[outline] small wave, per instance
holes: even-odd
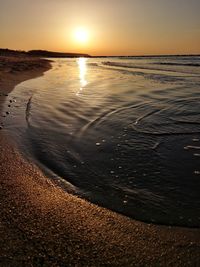
[[[189,145],[184,148],[186,149],[193,149],[200,150],[200,146],[195,146]]]
[[[196,63],[179,63],[165,62],[162,62],[158,63],[151,63],[154,64],[159,65],[174,66],[183,66],[186,67],[184,66],[196,67],[200,67],[200,64]]]
[[[131,63],[131,65],[127,63],[116,62],[106,61],[107,62],[102,62],[103,65],[113,66],[120,67],[135,68],[137,67],[135,65],[134,67]]]
[[[135,65],[135,66],[130,64],[113,62],[103,62],[101,63],[105,66],[109,66],[109,70],[119,71],[123,73],[124,74],[129,74],[133,75],[142,76],[146,78],[147,79],[158,81],[162,83],[175,82],[182,82],[184,79],[183,73],[185,76],[185,72],[182,72],[182,73],[175,70],[165,70],[157,68],[146,67]],[[141,70],[152,71],[159,71],[159,73],[144,72]],[[176,73],[176,75],[172,75],[171,73]]]
[[[32,97],[34,96],[31,96],[28,100],[26,107],[26,113],[25,111],[26,117],[26,119],[28,126],[30,125],[29,120],[30,115],[31,105]]]
[[[151,131],[140,129],[138,129],[135,125],[134,123],[132,126],[133,130],[137,132],[145,135],[154,136],[172,136],[189,135],[200,134],[200,130],[198,131],[185,132],[183,131],[178,132],[177,130],[177,132],[173,132],[161,131],[160,132],[156,131]]]
[[[155,109],[157,110],[154,110],[145,114],[144,115],[139,117],[140,118],[137,118],[134,124],[136,125],[142,120],[145,118],[146,118],[160,111],[160,109]]]
[[[118,62],[106,61],[108,62],[102,62],[103,65],[118,67],[128,68],[145,69],[150,70],[154,70],[163,71],[163,69],[159,68],[146,66],[140,65],[136,65],[132,63]],[[170,63],[164,62],[154,62],[149,64],[155,65],[178,66],[188,66],[199,67],[200,65],[199,63],[176,63],[168,62]],[[176,70],[172,69],[170,70],[166,70],[172,72],[177,72]]]
[[[176,123],[185,124],[199,125],[200,125],[200,122],[194,121],[193,121],[180,120],[180,118],[178,121],[178,119],[169,118]]]
[[[99,124],[109,117],[116,114],[121,112],[127,110],[135,108],[138,108],[144,106],[146,103],[135,104],[127,106],[116,108],[111,108],[111,109],[104,112],[99,116],[85,125],[84,126],[81,130],[81,133],[83,133],[89,129],[89,128],[98,126]]]
[[[155,76],[159,75],[166,76],[177,79],[179,75],[179,81],[180,79],[180,78],[186,76],[184,75],[189,75],[193,77],[197,75],[199,73],[194,73],[191,71],[189,72],[185,69],[180,69],[170,68],[170,66],[177,66],[188,67],[186,66],[195,67],[199,67],[200,65],[199,63],[176,63],[168,62],[170,63],[164,62],[158,62],[151,63],[144,65],[138,65],[132,62],[131,63],[123,62],[117,62],[109,61],[105,62],[102,62],[102,65],[106,66],[120,68],[131,69],[155,71],[161,72],[153,75]],[[153,74],[154,73],[144,73],[142,74],[149,75]],[[166,69],[162,68],[162,64],[164,66],[166,66]],[[173,76],[175,77],[172,76],[175,72],[176,74],[178,76]],[[161,73],[163,72],[165,72],[165,74]],[[168,65],[168,69],[167,67]]]
[[[96,63],[87,63],[88,66],[98,66],[98,64]]]
[[[146,66],[145,67],[140,65],[133,65],[133,63],[116,62],[114,62],[108,61],[106,62],[102,62],[102,64],[106,66],[119,67],[126,68],[137,69],[152,70],[156,70],[151,68],[150,68]]]

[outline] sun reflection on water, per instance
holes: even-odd
[[[80,87],[77,93],[75,94],[78,96],[79,96],[81,92],[87,84],[88,83],[86,79],[87,67],[87,59],[85,58],[79,58],[77,61],[79,69],[79,75],[80,83]]]

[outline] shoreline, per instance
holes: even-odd
[[[0,266],[196,266],[200,265],[199,249],[200,245],[200,229],[162,226],[139,222],[95,205],[65,192],[44,175],[39,168],[23,158],[13,142],[6,135],[6,128],[0,131],[0,165],[1,169],[0,178],[0,250]],[[10,58],[4,58],[4,64],[0,66],[0,92],[4,94],[0,96],[0,105],[4,101],[7,94],[19,83],[25,80],[41,76],[46,70],[50,69],[50,64],[46,60],[36,59],[37,63],[31,58],[24,59]]]

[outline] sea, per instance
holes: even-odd
[[[68,192],[103,207],[137,220],[149,223],[190,227],[200,227],[200,56],[167,56],[165,57],[116,57],[94,58],[71,58],[53,59],[51,70],[45,72],[43,76],[20,83],[14,89],[9,95],[4,105],[5,127],[8,133],[16,142],[24,155],[33,162],[54,182]]]

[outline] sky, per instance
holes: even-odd
[[[41,49],[55,51],[68,52],[87,53],[91,55],[137,55],[160,54],[200,54],[200,0],[0,0],[0,47],[21,50]],[[78,28],[84,29],[88,36],[87,40],[84,42],[75,38],[75,33]]]

